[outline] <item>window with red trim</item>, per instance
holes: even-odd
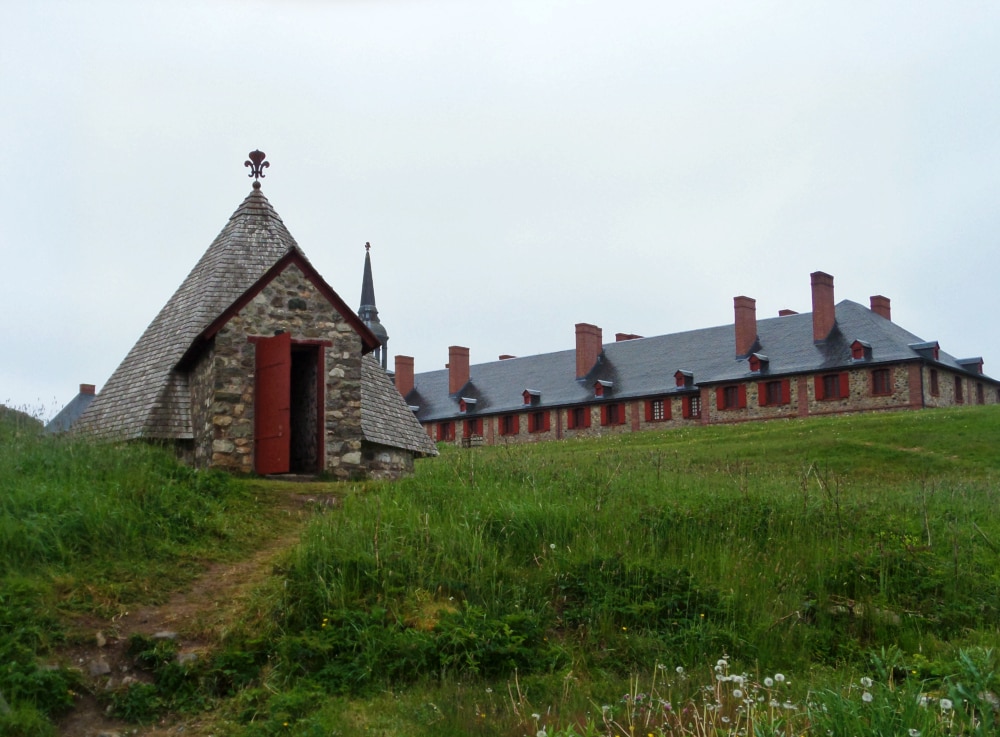
[[[872,394],[878,396],[887,396],[892,394],[893,390],[891,382],[891,374],[889,368],[881,368],[872,370]]]
[[[746,386],[743,384],[717,387],[716,391],[717,395],[717,408],[722,411],[727,411],[740,409],[746,407]]]
[[[758,400],[759,406],[776,406],[790,404],[790,381],[786,379],[758,383]]]
[[[503,436],[509,436],[518,434],[519,430],[519,419],[518,415],[512,414],[502,415],[499,419],[499,433]]]
[[[470,437],[474,435],[483,435],[483,422],[482,418],[474,418],[463,421],[463,437]]]
[[[820,401],[827,401],[848,398],[850,393],[849,376],[848,372],[841,372],[839,373],[816,375],[815,384],[816,399]]]
[[[623,404],[619,403],[612,403],[601,406],[601,424],[606,426],[625,424],[625,408]]]
[[[645,401],[645,418],[647,422],[656,422],[669,420],[671,416],[670,398],[660,398]]]
[[[454,422],[450,421],[437,423],[437,441],[453,441],[455,437],[455,429]]]
[[[572,407],[567,412],[567,423],[568,429],[583,429],[589,427],[591,423],[590,418],[590,407],[582,406],[584,407]]]
[[[693,395],[691,396],[686,396],[682,398],[682,415],[684,419],[699,419],[701,416],[701,400],[700,395]]]
[[[549,418],[549,412],[546,410],[540,410],[529,413],[528,418],[528,433],[546,432],[550,429]]]

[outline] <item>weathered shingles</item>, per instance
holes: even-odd
[[[173,369],[199,334],[260,278],[272,265],[297,244],[260,190],[254,190],[235,211],[230,220],[161,311],[153,320],[102,389],[101,393],[80,418],[78,426],[81,431],[101,436],[128,439],[147,437],[168,439],[192,437],[187,377]]]
[[[362,358],[362,400],[361,404],[362,434],[367,441],[386,446],[400,448],[425,455],[437,455],[436,447],[376,360],[370,354]]]

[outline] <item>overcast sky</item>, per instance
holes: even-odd
[[[656,335],[733,322],[733,296],[756,297],[758,319],[783,309],[810,311],[810,271],[833,273],[837,300],[889,296],[895,322],[958,357],[983,356],[987,374],[1000,377],[1000,337],[995,296],[1000,264],[1000,2],[581,2],[375,1],[171,2],[5,2],[0,67],[0,247],[4,256],[0,308],[0,402],[50,417],[86,382],[101,386],[250,191],[245,155],[257,147],[269,155],[263,190],[313,264],[348,304],[358,308],[365,241],[371,241],[378,311],[390,336],[389,353],[415,356],[416,372],[444,367],[450,345],[467,345],[475,363],[574,347],[574,323],[599,324],[607,341],[617,332]]]

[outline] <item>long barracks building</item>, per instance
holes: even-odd
[[[891,321],[889,298],[873,295],[869,307],[847,300],[835,303],[832,276],[818,271],[811,275],[813,313],[782,312],[775,318],[757,320],[755,300],[742,296],[734,298],[734,324],[653,337],[618,334],[615,342],[604,344],[601,328],[585,323],[576,324],[576,349],[518,358],[512,357],[470,366],[469,348],[451,346],[446,369],[415,374],[413,357],[395,356],[395,385],[433,440],[468,445],[524,442],[702,424],[800,417],[852,412],[1000,403],[1000,382],[984,375],[982,358],[957,359],[941,350],[937,341],[926,341]]]

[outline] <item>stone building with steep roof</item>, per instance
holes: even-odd
[[[174,444],[183,458],[195,466],[261,474],[328,473],[336,478],[391,477],[412,471],[414,457],[436,454],[436,449],[371,353],[381,347],[379,339],[316,271],[261,191],[265,155],[257,150],[251,154],[253,189],[75,424],[74,430],[105,439],[162,441]]]
[[[757,320],[755,300],[745,296],[734,297],[734,324],[651,337],[622,333],[605,345],[601,328],[587,323],[576,324],[576,348],[526,357],[500,356],[500,360],[471,365],[468,347],[450,346],[447,368],[415,374],[413,357],[395,356],[395,384],[434,441],[469,445],[536,441],[706,424],[931,407],[1000,403],[1000,381],[984,375],[982,358],[957,359],[941,349],[939,343],[918,337],[891,320],[890,300],[882,295],[872,296],[868,307],[849,300],[834,302],[833,276],[818,271],[811,275],[812,314],[782,310],[777,317]]]

